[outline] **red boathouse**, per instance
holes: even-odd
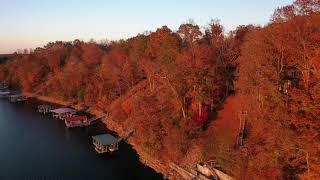
[[[65,120],[65,125],[68,127],[77,127],[88,126],[90,125],[90,121],[88,120],[87,116],[83,115],[84,116],[76,116],[66,117]]]

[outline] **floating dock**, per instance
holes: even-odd
[[[110,134],[102,134],[100,135],[92,136],[93,140],[93,143],[95,147],[95,149],[99,154],[102,153],[107,153],[107,152],[111,153],[118,150],[119,139],[115,137]]]

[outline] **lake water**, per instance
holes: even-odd
[[[103,124],[99,123],[93,126],[85,128],[67,129],[61,120],[54,119],[50,116],[39,115],[36,110],[36,103],[32,102],[16,103],[11,103],[4,99],[0,99],[0,180],[23,179],[66,179],[70,180],[75,179],[86,179],[90,180],[101,179],[119,180],[126,179],[150,179],[155,180],[163,177],[152,169],[140,163],[136,152],[127,144],[123,142],[119,144],[119,151],[112,155],[106,154],[100,155],[96,153],[92,144],[91,136],[107,132]]]

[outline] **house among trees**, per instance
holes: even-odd
[[[93,140],[93,143],[95,147],[95,150],[99,153],[113,152],[117,150],[118,150],[118,146],[119,140],[113,136],[109,134],[102,134],[100,135],[92,136]]]
[[[298,87],[299,85],[299,80],[300,74],[298,68],[294,66],[284,66],[284,67],[280,75],[280,80],[279,89],[282,93],[287,94],[289,89],[291,89],[293,87]]]
[[[53,113],[53,117],[56,118],[63,120],[64,120],[64,118],[72,116],[77,112],[75,109],[69,108],[60,108],[52,110],[49,111]]]

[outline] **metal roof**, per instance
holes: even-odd
[[[11,93],[7,91],[4,92],[0,91],[0,95],[9,95]]]
[[[67,117],[66,116],[65,121],[78,121],[87,120],[87,116],[83,115],[84,116],[75,116]]]
[[[38,108],[52,108],[52,106],[50,105],[42,104],[44,105],[39,105]]]
[[[12,98],[24,97],[24,95],[22,94],[13,94],[15,95],[10,95],[11,99]]]
[[[60,108],[52,110],[49,111],[57,114],[69,113],[76,112],[76,110],[75,109],[67,108]]]
[[[93,139],[98,142],[102,144],[103,145],[108,145],[113,144],[118,142],[118,139],[113,136],[109,134],[102,134],[100,135],[92,136]]]

